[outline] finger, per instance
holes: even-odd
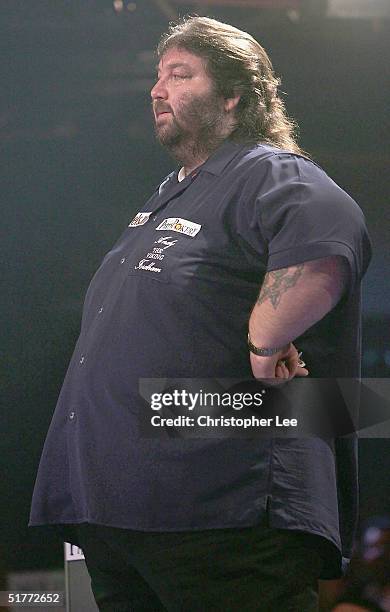
[[[308,369],[300,367],[298,367],[296,372],[295,375],[301,377],[308,376],[309,372]]]
[[[279,378],[284,378],[282,379],[288,378],[288,370],[285,365],[283,361],[279,361],[277,364],[275,371],[276,377]]]
[[[284,362],[284,369],[285,375],[289,378],[295,376],[296,372],[298,368],[297,361],[294,359],[285,359]]]
[[[289,369],[290,377],[301,376],[306,376],[310,373],[309,372],[307,368],[300,367],[298,366],[293,369],[291,368]]]
[[[275,374],[277,378],[284,378],[281,364],[279,361],[275,369]]]
[[[289,369],[284,361],[281,361],[280,364],[280,368],[282,373],[282,377],[285,378],[289,378],[290,376],[290,374]]]

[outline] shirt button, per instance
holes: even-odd
[[[82,356],[79,362],[81,364],[84,362],[85,358],[85,356]]]
[[[103,307],[100,307],[98,311],[100,313],[103,311]]]
[[[121,265],[122,264],[125,262],[125,258],[122,258],[120,261]]]
[[[72,411],[69,415],[69,419],[72,420],[74,419],[75,415],[76,414]]]

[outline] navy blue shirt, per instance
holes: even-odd
[[[92,523],[135,530],[168,531],[254,526],[267,515],[271,526],[302,530],[321,537],[348,556],[356,513],[356,450],[353,438],[330,444],[318,439],[145,439],[140,435],[138,416],[143,407],[138,394],[139,378],[251,377],[246,339],[248,319],[266,272],[334,254],[345,257],[351,270],[348,294],[331,313],[296,340],[313,377],[359,376],[360,342],[360,280],[368,264],[370,250],[363,215],[357,204],[314,163],[305,158],[268,146],[226,142],[191,176],[178,183],[176,171],[166,178],[129,224],[92,279],[85,300],[81,330],[44,447],[33,497],[30,525]]]

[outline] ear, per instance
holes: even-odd
[[[241,96],[237,94],[237,96],[229,98],[226,98],[224,102],[224,106],[225,112],[229,113],[233,111],[237,106],[240,100]]]

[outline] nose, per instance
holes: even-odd
[[[161,99],[167,99],[168,95],[168,92],[166,87],[162,79],[159,79],[151,90],[151,96],[152,100]]]

